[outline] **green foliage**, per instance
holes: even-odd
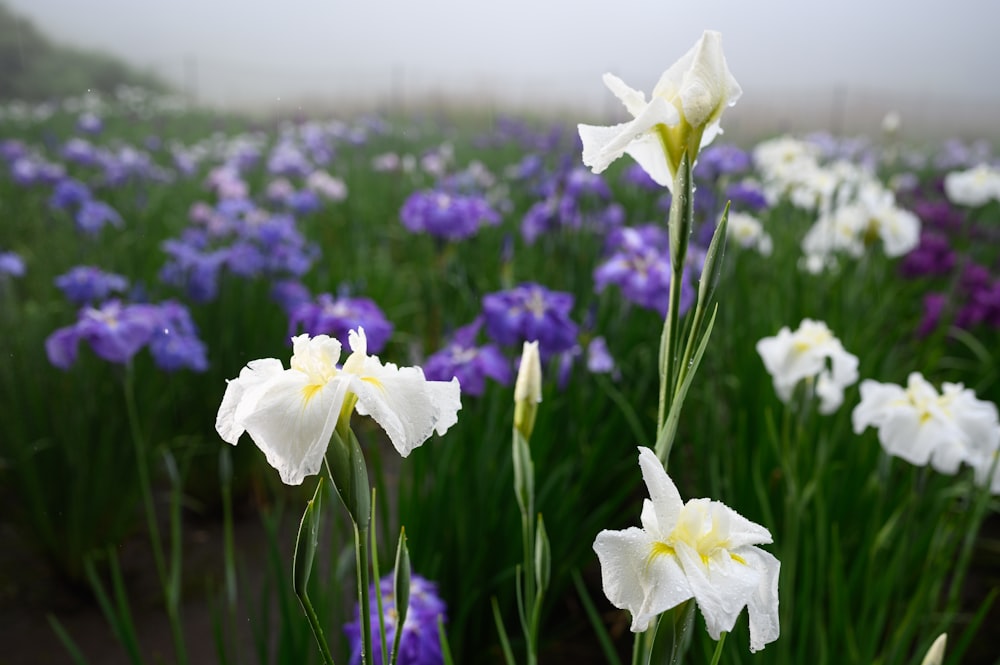
[[[166,83],[153,74],[139,71],[109,54],[54,44],[28,20],[19,16],[4,5],[0,3],[0,100],[40,101],[82,94],[88,91],[111,93],[123,85],[137,87],[153,92],[165,93],[169,89]]]

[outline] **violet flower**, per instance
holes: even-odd
[[[578,327],[569,317],[575,300],[570,293],[550,291],[539,284],[526,283],[509,290],[486,295],[483,299],[483,315],[488,336],[502,345],[520,345],[526,341],[538,341],[540,352],[543,358],[568,350],[577,342]]]
[[[317,296],[314,302],[304,302],[295,307],[289,314],[289,336],[304,332],[313,337],[320,335],[328,335],[340,341],[344,346],[348,346],[350,331],[363,328],[367,337],[368,351],[374,354],[379,353],[385,346],[392,334],[393,327],[377,304],[369,298],[359,297],[354,298],[343,295],[334,298],[330,293],[324,293]]]
[[[512,368],[511,363],[495,344],[477,345],[476,338],[482,325],[482,317],[478,317],[475,321],[455,331],[449,343],[443,348],[430,356],[422,366],[428,380],[448,381],[452,378],[458,378],[463,394],[481,396],[485,390],[485,379],[489,377],[504,386],[509,385],[512,379]]]
[[[110,300],[98,308],[86,307],[80,311],[78,321],[73,325],[58,329],[47,338],[45,344],[49,362],[61,369],[67,369],[76,361],[79,341],[87,342],[97,356],[112,363],[125,364],[149,341],[159,320],[157,307],[150,305],[123,305],[119,300]]]
[[[125,224],[120,215],[109,205],[103,202],[94,200],[89,200],[83,202],[76,214],[76,224],[79,230],[92,235],[98,233],[106,224],[120,228]]]
[[[439,596],[435,584],[414,573],[410,580],[408,609],[399,646],[398,665],[440,665],[443,661],[438,628],[438,621],[446,621],[446,604]],[[397,628],[397,615],[393,593],[393,575],[390,573],[382,578],[379,585],[383,600],[382,604],[387,644],[392,648]],[[355,610],[356,619],[343,627],[350,644],[352,665],[358,665],[361,661],[362,643],[360,609]],[[382,652],[381,639],[373,639],[371,658],[367,661],[373,665],[386,665],[388,660]],[[372,601],[370,609],[372,626],[379,626],[378,604]],[[375,585],[371,584],[370,597],[374,597],[376,592]]]
[[[170,372],[185,368],[200,372],[206,371],[208,365],[205,345],[198,337],[197,329],[190,316],[188,309],[183,305],[173,300],[169,300],[160,304],[157,309],[157,324],[149,341],[149,349],[156,365],[161,369]]]
[[[22,277],[25,273],[25,264],[23,258],[15,252],[0,252],[0,277],[10,276],[13,277]]]
[[[406,200],[400,212],[400,218],[404,226],[413,233],[426,233],[436,237],[448,240],[459,240],[473,236],[483,225],[496,225],[500,223],[500,216],[483,197],[476,195],[460,195],[438,190],[425,190],[413,193]]]
[[[87,266],[81,265],[73,268],[55,279],[55,284],[72,303],[79,305],[103,302],[113,293],[124,293],[128,287],[128,281],[124,276],[114,273],[106,272],[95,266]]]

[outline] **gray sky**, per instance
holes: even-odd
[[[696,41],[704,29],[720,30],[731,70],[746,91],[743,103],[780,106],[786,93],[829,98],[834,90],[853,97],[887,93],[918,107],[924,101],[937,107],[980,105],[998,108],[1000,2],[990,0],[837,0],[689,0],[685,2],[641,2],[634,0],[450,0],[7,0],[8,4],[60,40],[117,53],[196,90],[199,101],[234,104],[286,100],[388,99],[431,95],[509,103],[522,108],[535,104],[589,107],[602,114],[618,110],[600,79],[605,70],[614,72],[635,88],[649,91],[661,72]]]

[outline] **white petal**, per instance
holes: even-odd
[[[262,385],[255,403],[237,409],[237,421],[241,420],[255,443],[264,453],[268,462],[278,471],[283,482],[292,485],[300,484],[306,475],[318,473],[331,436],[336,424],[347,387],[347,381],[334,381],[321,385],[313,384],[306,374],[296,370],[287,370]]]
[[[244,425],[236,419],[236,412],[241,403],[249,396],[253,399],[254,390],[271,378],[284,371],[281,361],[269,358],[250,361],[247,366],[242,369],[238,378],[227,381],[227,387],[217,415],[216,428],[222,439],[231,444],[235,445],[245,430]]]
[[[358,396],[356,410],[359,414],[372,417],[386,432],[400,455],[404,457],[427,440],[433,433],[443,434],[457,422],[457,413],[461,408],[459,380],[453,378],[450,382],[428,381],[419,367],[398,368],[393,364],[379,365],[377,358],[371,356],[366,363],[363,376],[350,375],[350,390]]]
[[[645,94],[632,88],[626,84],[618,77],[607,72],[602,78],[605,84],[617,98],[621,101],[632,116],[636,117],[640,115],[647,105],[645,98]]]
[[[706,627],[712,639],[719,640],[721,632],[730,632],[738,616],[759,584],[759,572],[732,559],[726,551],[722,550],[705,564],[696,550],[686,542],[676,542],[675,549],[683,571],[694,593],[695,598],[706,622]]]
[[[852,423],[855,434],[859,434],[870,426],[879,427],[884,421],[887,415],[887,409],[891,403],[904,398],[904,389],[897,385],[880,383],[866,378],[860,385],[860,402],[854,409],[852,413]]]
[[[666,554],[651,558],[653,541],[647,533],[640,529],[634,527],[621,531],[603,531],[598,534],[593,546],[601,565],[604,593],[615,607],[628,610],[632,615],[631,631],[636,632],[645,631],[654,617],[693,596],[692,591],[674,557]]]
[[[647,133],[642,135],[627,146],[625,152],[637,162],[646,172],[654,182],[672,191],[673,179],[667,161],[662,143],[659,137],[651,133]]]
[[[780,563],[772,554],[755,547],[748,547],[735,552],[744,559],[748,565],[759,573],[759,581],[756,590],[750,595],[748,605],[750,636],[750,648],[752,652],[762,649],[767,644],[776,640],[780,636],[778,581],[780,569]]]
[[[666,538],[675,527],[684,504],[675,485],[669,477],[661,462],[653,451],[646,447],[639,447],[639,461],[644,481],[647,487],[655,515],[659,533],[653,533],[653,538]]]
[[[596,173],[602,172],[615,160],[622,156],[634,141],[638,140],[658,124],[673,126],[679,122],[679,115],[676,109],[662,99],[654,99],[633,121],[609,127],[602,127],[586,125],[577,125],[583,145],[582,161]],[[665,163],[667,158],[664,152],[661,156]]]

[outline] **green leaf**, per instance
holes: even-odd
[[[671,665],[680,665],[684,660],[692,639],[696,604],[692,598],[660,615],[648,660],[649,665],[658,665],[665,662]]]
[[[408,611],[410,592],[411,570],[409,554],[406,544],[405,528],[401,528],[396,555],[393,584],[396,614],[396,629],[393,642],[391,661],[392,665],[397,662],[400,642]]]
[[[348,429],[348,440],[344,441],[335,431],[328,449],[327,459],[331,478],[339,496],[359,530],[367,530],[371,519],[371,505],[370,488],[365,460],[353,430]]]
[[[320,475],[313,497],[307,504],[300,521],[293,558],[293,587],[296,593],[300,598],[307,595],[307,587],[311,574],[318,542],[320,523],[323,479]]]
[[[551,555],[550,546],[542,516],[539,512],[537,519],[535,540],[534,563],[534,570],[536,581],[537,594],[539,599],[547,587],[551,577]]]

